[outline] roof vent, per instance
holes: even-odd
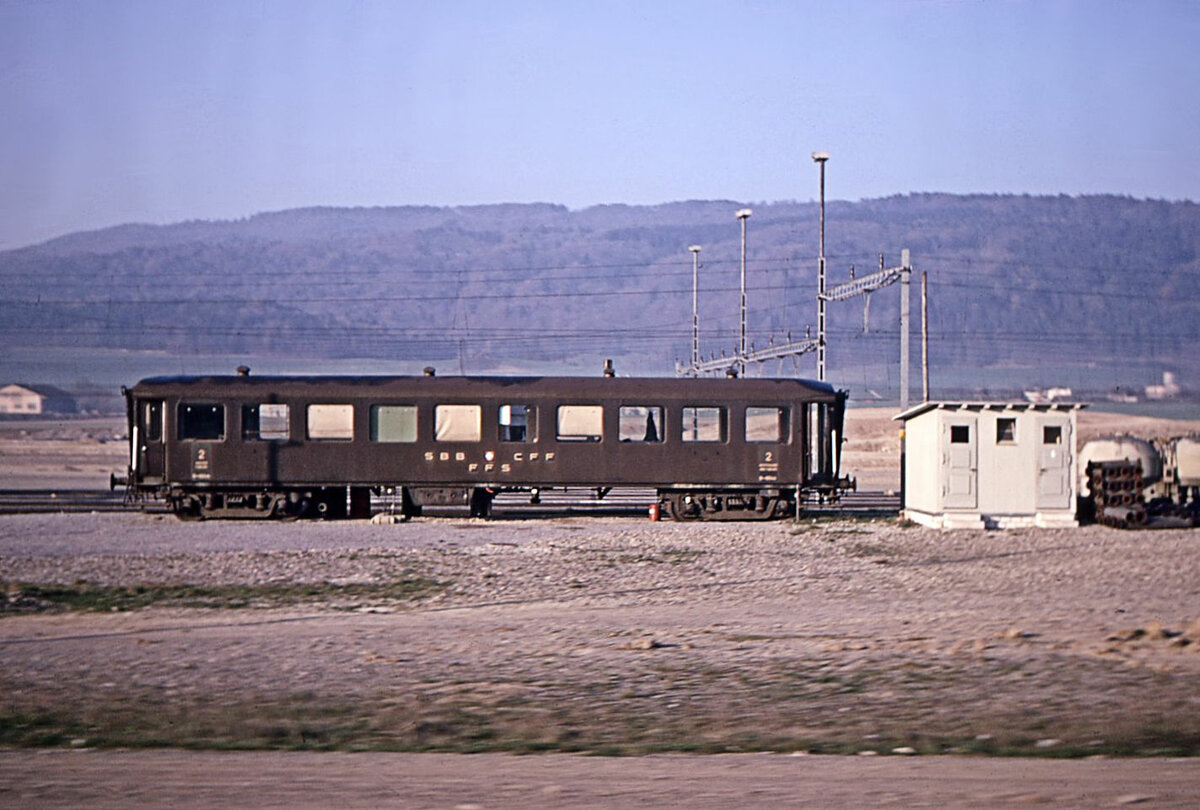
[[[427,377],[434,377],[436,373],[435,367],[428,366],[423,369],[423,375]]]
[[[603,375],[606,378],[611,378],[615,377],[615,371],[612,359],[606,359],[604,364]]]
[[[250,375],[250,367],[243,365],[239,365],[236,369],[237,376],[242,377],[246,377]]]

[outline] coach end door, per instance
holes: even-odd
[[[132,462],[135,479],[145,483],[159,483],[163,480],[165,472],[163,434],[163,414],[164,406],[162,400],[138,400],[137,405],[137,416],[134,423],[132,442],[133,455]]]

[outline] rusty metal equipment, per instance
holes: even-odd
[[[1086,473],[1089,495],[1081,508],[1081,518],[1117,528],[1184,528],[1200,525],[1200,508],[1195,500],[1179,500],[1163,496],[1146,499],[1147,485],[1141,460],[1122,459],[1106,461],[1092,461],[1087,464]]]

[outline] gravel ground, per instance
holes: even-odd
[[[1200,759],[1058,761],[1003,758],[920,757],[800,757],[788,755],[653,756],[614,759],[553,754],[535,757],[428,754],[219,753],[162,751],[0,752],[0,798],[13,807],[119,809],[134,807],[168,807],[174,810],[251,807],[261,810],[324,810],[331,807],[368,810],[532,810],[536,808],[622,809],[685,808],[692,810],[805,807],[839,810],[870,808],[924,808],[975,810],[1037,806],[1074,810],[1135,806],[1158,810],[1192,810],[1200,777]]]
[[[1,687],[10,743],[164,744],[470,751],[584,750],[601,752],[795,750],[826,752],[1195,753],[1200,749],[1200,569],[1197,531],[1123,532],[1106,528],[944,533],[877,520],[698,526],[611,518],[510,521],[420,520],[389,527],[357,522],[320,524],[181,523],[169,518],[124,515],[38,515],[0,517],[0,564],[10,615],[0,621]],[[159,601],[132,611],[63,612],[39,595],[52,583],[78,591],[148,593]],[[204,605],[238,604],[242,608],[193,607],[182,587],[211,590]],[[422,584],[413,592],[390,589],[397,581]]]
[[[416,520],[405,524],[180,522],[159,515],[100,514],[0,516],[0,747],[0,805],[50,807],[381,807],[522,810],[543,807],[1006,807],[1034,803],[1066,808],[1121,806],[1191,808],[1200,789],[1200,564],[1198,531],[1123,532],[1105,528],[943,533],[882,520],[720,525],[653,523],[641,519],[577,518],[530,521]],[[67,610],[53,602],[51,588],[104,597],[89,610]],[[533,752],[642,754],[636,759],[510,755]],[[1030,755],[1040,759],[972,757],[987,753]],[[183,749],[260,749],[236,754]]]

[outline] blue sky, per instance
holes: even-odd
[[[267,210],[314,205],[438,205],[546,201],[571,206],[719,198],[755,202],[816,197],[814,150],[829,150],[827,195],[850,200],[917,191],[1128,194],[1137,197],[1200,200],[1200,2],[993,0],[600,2],[571,0],[466,2],[315,2],[311,0],[89,0],[0,0],[0,250],[30,244],[65,233],[123,223],[236,218]]]

